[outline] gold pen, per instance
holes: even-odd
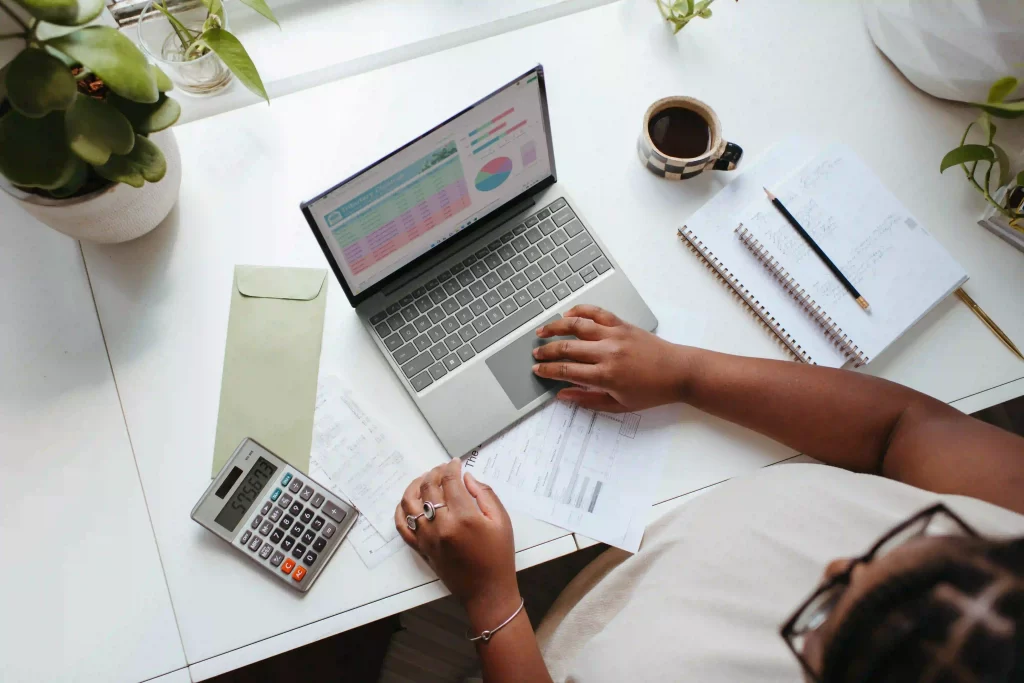
[[[980,320],[1020,359],[1024,361],[1024,357],[1018,349],[1010,339],[980,307],[962,288],[958,288],[955,293]]]

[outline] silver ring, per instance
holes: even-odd
[[[421,516],[425,516],[428,521],[432,521],[436,515],[436,510],[447,507],[445,503],[436,504],[426,500],[423,505],[424,511]]]
[[[417,515],[407,515],[406,518],[407,525],[411,530],[416,531],[418,526],[417,521],[419,517],[423,517],[426,513],[421,513]]]

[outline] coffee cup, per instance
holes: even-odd
[[[707,169],[728,171],[736,168],[743,153],[742,147],[723,139],[719,119],[713,110],[706,104],[694,98],[678,96],[662,98],[650,106],[644,116],[643,127],[637,143],[637,148],[640,159],[647,169],[658,176],[673,180],[684,180],[698,175]]]

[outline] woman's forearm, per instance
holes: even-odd
[[[485,683],[550,683],[551,679],[541,656],[525,607],[514,619],[501,629],[487,642],[477,641],[477,651],[480,658]],[[492,629],[499,624],[519,607],[519,596],[505,600],[488,600],[486,604],[466,606],[475,635],[486,629]]]

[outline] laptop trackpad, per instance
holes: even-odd
[[[494,376],[498,381],[516,409],[520,409],[538,397],[550,391],[556,391],[573,385],[569,383],[537,377],[531,370],[536,361],[532,355],[533,349],[555,340],[570,337],[559,337],[543,339],[536,336],[534,328],[526,332],[499,352],[487,359],[486,363]],[[561,318],[560,314],[556,315],[540,324],[546,324]]]

